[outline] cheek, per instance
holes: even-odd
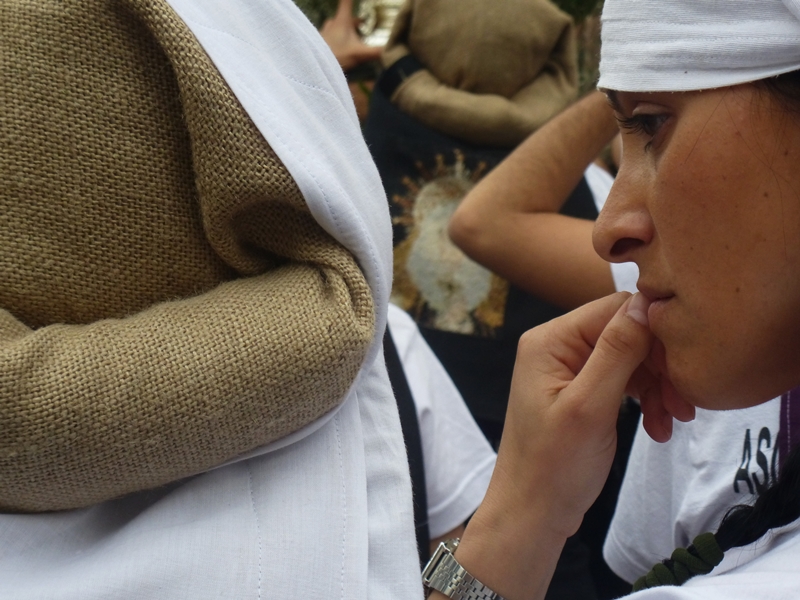
[[[796,385],[800,355],[800,221],[800,203],[781,188],[781,182],[747,157],[732,155],[723,163],[720,154],[698,145],[691,160],[662,160],[652,212],[657,235],[657,250],[663,271],[676,292],[676,305],[657,333],[666,347],[666,369],[677,388],[699,406],[710,408],[736,408],[772,397]]]

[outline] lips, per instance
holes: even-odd
[[[639,290],[651,303],[668,300],[675,296],[674,294],[668,291],[662,291],[657,288],[649,286],[640,282],[636,284]]]
[[[650,305],[648,309],[648,318],[651,328],[659,322],[668,306],[670,302],[675,296],[672,292],[643,284],[638,282],[637,286],[640,292],[650,301]]]

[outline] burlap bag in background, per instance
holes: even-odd
[[[352,255],[324,232],[312,218],[294,181],[248,117],[194,37],[163,0],[84,0],[80,2],[1,0],[0,9],[1,92],[0,223],[0,511],[42,511],[79,507],[190,476],[294,431],[334,408],[343,398],[357,374],[374,332],[372,293]]]
[[[505,0],[501,2],[487,2],[483,0],[407,0],[396,21],[383,58],[384,67],[388,67],[410,52],[426,67],[407,78],[393,94],[392,101],[403,111],[433,129],[476,145],[513,147],[575,99],[578,84],[576,43],[572,18],[548,0]]]

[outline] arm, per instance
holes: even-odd
[[[497,5],[489,12],[480,0],[464,2],[427,3],[410,1],[399,14],[383,56],[384,66],[388,68],[403,56],[411,53],[426,67],[405,79],[392,94],[391,100],[401,110],[433,129],[477,145],[513,147],[571,103],[576,97],[578,86],[576,40],[572,19],[548,0],[534,0],[522,3]]]
[[[80,25],[64,28],[59,3],[44,2],[24,7],[49,35],[64,35],[67,45],[44,45],[56,55],[73,44],[82,51],[67,59],[37,62],[70,74],[72,96],[31,93],[51,72],[37,69],[3,86],[3,99],[15,114],[3,127],[18,142],[0,152],[3,187],[0,196],[0,280],[0,511],[44,511],[79,507],[192,476],[301,428],[337,406],[345,398],[371,342],[375,316],[370,289],[355,257],[317,224],[295,182],[181,20],[162,13],[163,2],[137,2],[133,9],[152,26],[153,37],[119,19],[115,7],[86,2],[68,13]],[[28,64],[30,47],[41,41],[28,30],[17,30],[2,41],[19,64]],[[112,71],[100,57],[121,52],[132,68],[113,73],[112,98],[93,93]],[[136,100],[119,120],[103,117],[116,111],[116,90],[125,88]],[[70,98],[76,99],[82,110],[55,110]],[[100,41],[85,49],[86,31],[96,31]],[[154,50],[156,36],[173,58]],[[74,139],[86,140],[82,152],[75,152]]]
[[[450,222],[449,232],[454,242],[470,257],[535,295],[564,308],[570,309],[613,292],[614,286],[608,264],[595,253],[591,242],[592,222],[557,214],[566,198],[579,182],[586,167],[615,135],[618,129],[604,95],[597,91],[579,101],[532,135],[502,163],[481,181],[464,199]]]
[[[332,51],[343,70],[347,71],[365,62],[379,59],[382,51],[382,47],[372,47],[363,43],[356,28],[356,22],[353,16],[353,0],[340,0],[334,17],[325,21],[320,30],[321,35]]]
[[[627,294],[620,293],[598,300],[526,333],[520,343],[510,397],[509,410],[496,468],[486,498],[468,525],[455,556],[470,574],[508,600],[543,599],[566,538],[578,529],[584,514],[602,490],[616,448],[616,421],[620,397],[625,391],[642,392],[656,405],[660,403],[657,381],[641,367],[654,339],[646,324],[647,302],[640,294],[631,299]],[[634,390],[633,381],[642,382]],[[430,598],[444,599],[438,593]]]
[[[467,140],[472,144],[505,147],[513,147],[559,112],[574,98],[575,89],[560,71],[546,71],[539,75],[536,80],[510,98],[495,94],[478,94],[451,87],[441,82],[426,68],[406,79],[391,98],[402,111],[413,116],[424,124],[448,135]]]
[[[359,307],[351,301],[351,290],[335,269],[296,265],[284,267],[259,276],[228,282],[196,298],[159,304],[125,319],[106,319],[87,325],[52,325],[32,331],[6,311],[0,309],[0,511],[42,511],[80,507],[196,474],[302,427],[337,406],[356,375],[372,332],[371,302]]]

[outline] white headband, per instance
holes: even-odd
[[[800,69],[800,0],[606,0],[602,15],[602,38],[599,88],[633,92],[686,91],[716,88],[749,82]]]

